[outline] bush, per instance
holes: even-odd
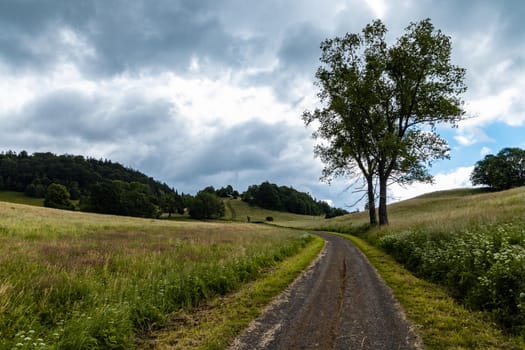
[[[275,220],[274,219],[272,216],[267,216],[266,218],[266,222],[267,221],[271,222]]]
[[[72,210],[76,209],[70,200],[70,195],[65,186],[55,183],[51,183],[46,190],[46,194],[44,202],[44,206],[52,208]]]
[[[472,232],[468,231],[455,235],[444,235],[430,234],[419,231],[406,231],[402,233],[384,236],[380,241],[380,246],[397,260],[417,275],[446,286],[456,298],[462,301],[467,307],[490,311],[500,324],[515,333],[525,334],[525,230],[517,226],[505,225],[490,227],[481,227]]]

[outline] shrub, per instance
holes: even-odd
[[[70,202],[70,195],[65,186],[55,183],[51,183],[48,187],[46,191],[46,197],[45,195],[44,205],[47,207],[61,209],[73,210],[75,209],[74,205]]]
[[[491,227],[481,227],[473,231],[467,231],[454,235],[439,235],[416,231],[406,231],[400,234],[387,235],[381,238],[380,245],[384,250],[417,275],[446,286],[452,294],[466,305],[472,308],[490,311],[501,325],[515,333],[525,334],[525,230],[519,226],[502,225]]]

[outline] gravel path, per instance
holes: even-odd
[[[338,236],[316,233],[328,242],[321,254],[313,264],[281,295],[270,305],[260,318],[253,322],[234,342],[229,350],[276,349],[375,349],[419,349],[417,336],[411,331],[411,326],[405,319],[390,291],[363,254],[349,241]]]

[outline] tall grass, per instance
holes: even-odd
[[[0,349],[128,349],[134,347],[136,336],[161,326],[169,314],[180,309],[197,305],[203,300],[235,290],[242,284],[257,277],[263,270],[296,253],[310,238],[294,231],[258,225],[174,222],[107,216],[61,211],[0,202]]]

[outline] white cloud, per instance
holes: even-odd
[[[466,126],[463,125],[459,127],[455,137],[455,139],[460,145],[465,146],[469,146],[477,143],[484,142],[493,142],[494,140],[489,137],[481,128],[470,125]]]
[[[388,10],[388,7],[384,0],[366,0],[366,3],[373,12],[376,17],[380,18],[384,18],[384,17]]]
[[[484,146],[480,151],[480,155],[483,156],[490,154],[493,151],[488,147]]]
[[[389,188],[392,199],[395,201],[403,200],[411,198],[430,192],[452,189],[458,188],[471,187],[470,176],[474,167],[472,165],[467,167],[460,167],[445,173],[439,173],[434,176],[434,183],[432,184],[416,183],[405,187],[395,184]]]

